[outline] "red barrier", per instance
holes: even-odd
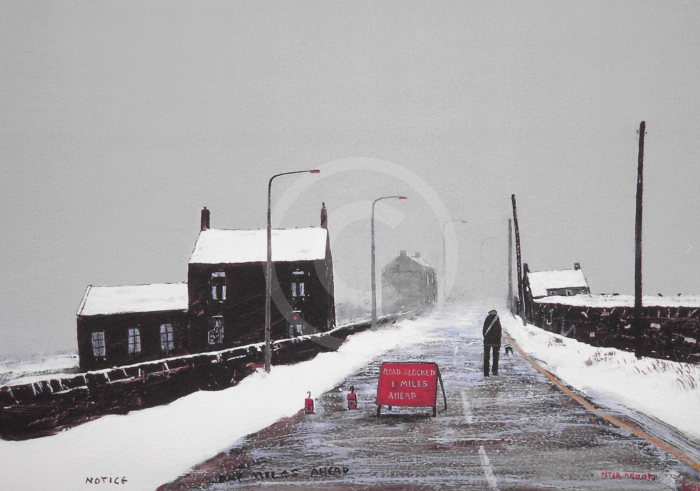
[[[308,396],[305,400],[305,414],[313,414],[314,412],[314,402],[312,398],[311,397],[310,392],[308,392]]]
[[[433,417],[436,413],[436,403],[438,378],[442,386],[442,380],[437,363],[408,362],[382,363],[378,383],[376,403],[378,407],[377,416],[381,415],[381,405],[392,406],[419,407],[433,407]],[[446,409],[446,396],[445,398],[445,411]]]
[[[350,391],[347,395],[347,400],[348,408],[349,410],[353,410],[357,409],[357,402],[356,395],[354,392],[354,386],[351,386]]]

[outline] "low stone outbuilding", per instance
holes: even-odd
[[[166,357],[188,352],[190,343],[188,325],[188,299],[186,283],[100,287],[88,285],[77,313],[77,332],[80,366],[82,370],[106,368]]]

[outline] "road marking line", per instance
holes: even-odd
[[[628,424],[623,422],[601,410],[596,408],[566,387],[562,383],[546,370],[541,367],[534,361],[508,336],[505,337],[511,345],[517,349],[519,353],[539,371],[543,374],[559,388],[591,412],[618,427],[628,430],[639,437],[644,439],[677,458],[697,471],[700,471],[700,465],[684,454],[665,443]]]
[[[495,491],[499,491],[497,485],[497,480],[493,472],[489,459],[483,446],[480,444],[479,451],[480,461],[487,481],[491,489]],[[467,423],[471,425],[473,421],[469,402],[466,396],[466,391],[461,391],[461,397],[462,399],[464,416]],[[487,439],[474,438],[470,440],[474,441],[483,441]]]
[[[466,392],[462,390],[461,395],[463,406],[463,410],[466,422],[471,425],[473,422],[469,403],[466,397]]]
[[[483,446],[479,446],[479,454],[481,461],[482,467],[484,471],[487,481],[492,490],[499,491],[497,485],[497,480],[495,476],[491,467],[489,459]]]

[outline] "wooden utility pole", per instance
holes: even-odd
[[[513,219],[515,231],[516,250],[518,283],[519,301],[520,301],[521,309],[520,314],[525,322],[527,316],[524,297],[523,284],[521,260],[521,252],[519,230],[517,215],[516,200],[515,195],[512,194]]]
[[[644,151],[645,121],[640,122],[639,137],[638,168],[637,182],[636,201],[635,242],[635,339],[635,353],[637,357],[641,357],[643,331],[642,326],[642,222],[643,192],[643,161]]]
[[[513,300],[512,263],[513,250],[512,231],[512,221],[510,218],[508,221],[508,281],[508,293],[507,304],[510,310],[513,311]]]

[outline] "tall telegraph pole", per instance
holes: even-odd
[[[508,307],[512,312],[513,306],[513,290],[512,273],[513,275],[512,266],[513,247],[512,234],[512,221],[510,218],[508,221],[508,287],[508,294],[507,303]]]
[[[639,135],[638,170],[637,180],[636,201],[635,240],[635,329],[635,353],[637,357],[641,357],[642,345],[642,244],[642,217],[643,195],[643,161],[644,151],[645,121],[640,122]]]
[[[513,219],[515,231],[516,249],[518,284],[519,299],[521,307],[521,311],[520,314],[525,322],[526,319],[526,310],[524,298],[523,284],[521,260],[521,254],[519,230],[518,224],[516,202],[515,194],[512,194]]]

